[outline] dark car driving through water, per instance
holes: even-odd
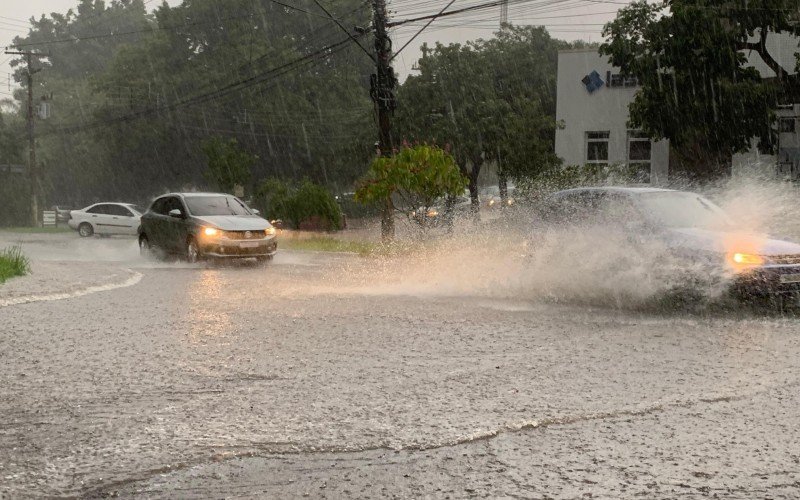
[[[271,259],[277,251],[276,230],[269,222],[258,216],[258,212],[250,208],[235,196],[221,193],[171,193],[155,199],[148,210],[141,218],[139,233],[139,248],[144,255],[155,252],[182,256],[191,263],[204,258],[253,258],[263,262]]]
[[[571,189],[555,193],[546,200],[542,215],[546,221],[557,226],[589,224],[609,224],[621,228],[634,240],[638,238],[659,242],[671,255],[688,263],[697,264],[708,273],[717,273],[730,279],[733,289],[747,295],[770,295],[791,296],[796,300],[800,291],[800,244],[771,238],[738,228],[722,209],[706,198],[696,193],[652,188],[603,187]]]

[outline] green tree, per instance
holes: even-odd
[[[556,86],[558,50],[582,44],[570,44],[552,38],[544,27],[507,25],[493,38],[482,42],[481,47],[491,70],[492,82],[495,95],[495,114],[486,135],[487,139],[486,155],[498,164],[501,197],[506,197],[506,178],[510,177],[518,181],[535,179],[551,173],[561,162],[555,154],[554,147],[556,124]]]
[[[144,0],[75,0],[77,7],[66,13],[55,13],[32,19],[30,33],[13,41],[51,54],[36,75],[36,98],[52,94],[52,118],[36,123],[41,162],[52,199],[77,204],[104,198],[142,200],[169,189],[206,184],[204,142],[210,137],[236,140],[242,148],[260,157],[252,172],[255,179],[276,176],[298,180],[308,177],[327,186],[349,187],[364,171],[372,148],[371,115],[368,82],[363,76],[370,73],[372,61],[352,42],[336,45],[346,37],[335,23],[322,14],[314,0],[298,0],[289,8],[271,0],[188,0],[174,6],[163,3],[148,14]],[[370,7],[360,0],[341,0],[328,7],[332,14],[348,26],[368,26]],[[22,82],[22,66],[17,66],[16,80]],[[25,99],[24,89],[15,96],[21,104]],[[361,42],[367,47],[372,43],[367,34]],[[199,95],[207,99],[186,105]],[[213,91],[231,89],[223,95]]]
[[[203,143],[202,148],[207,158],[207,169],[205,173],[208,180],[212,182],[222,191],[232,193],[236,185],[244,187],[250,181],[252,168],[258,157],[245,151],[240,147],[235,139],[224,141],[218,138],[213,138]]]
[[[409,140],[449,144],[460,170],[468,179],[474,210],[478,207],[478,177],[486,161],[496,161],[501,179],[501,193],[505,196],[505,178],[525,179],[543,175],[561,163],[554,153],[556,70],[558,49],[568,47],[567,43],[553,39],[542,27],[518,27],[506,25],[495,37],[466,44],[436,45],[432,48],[423,45],[423,57],[419,63],[420,74],[409,77],[398,92],[398,133]]]
[[[30,193],[28,180],[26,175],[0,169],[0,226],[25,225],[29,224],[30,218]],[[24,134],[24,123],[18,115],[0,112],[0,165],[27,165],[23,149],[25,143]]]
[[[641,85],[630,108],[630,125],[639,128],[655,139],[670,139],[677,166],[691,176],[704,177],[718,176],[729,170],[731,154],[748,150],[754,137],[759,149],[765,152],[775,151],[774,111],[779,102],[797,102],[798,76],[781,67],[767,41],[778,34],[800,34],[800,26],[796,21],[797,2],[786,0],[723,1],[719,0],[668,0],[654,5],[641,1],[620,10],[616,19],[604,27],[605,42],[599,52],[610,57],[610,61],[625,74],[636,76]],[[774,75],[762,75],[747,62],[757,53]]]
[[[301,229],[307,226],[312,229],[338,230],[342,228],[343,222],[343,216],[340,208],[333,195],[324,187],[305,178],[297,187],[275,178],[271,178],[263,182],[259,187],[256,194],[256,203],[270,220],[281,220],[289,224],[293,229]]]
[[[439,147],[426,145],[404,146],[392,156],[375,158],[355,193],[356,201],[367,204],[386,204],[393,210],[399,210],[405,214],[421,207],[425,212],[444,196],[454,196],[462,193],[468,181],[462,174],[451,154]],[[394,237],[393,232],[388,235],[389,240]]]
[[[419,61],[420,75],[410,76],[398,92],[398,131],[407,140],[417,142],[430,142],[448,145],[461,174],[467,178],[475,213],[478,208],[478,178],[486,157],[484,137],[494,114],[491,75],[487,67],[487,60],[474,44],[462,45],[458,44],[444,45],[437,43],[432,49],[423,44],[423,58]]]

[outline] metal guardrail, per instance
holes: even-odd
[[[56,211],[42,211],[42,227],[53,226],[57,225],[56,215]]]

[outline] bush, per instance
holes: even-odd
[[[20,247],[11,247],[0,251],[0,283],[3,283],[12,277],[25,275],[30,272],[30,265],[28,259],[22,252]]]
[[[341,229],[343,225],[342,212],[333,195],[321,185],[314,183],[307,179],[302,181],[299,186],[293,186],[275,178],[264,181],[257,190],[255,203],[268,219],[273,220],[280,219],[295,229],[312,229],[335,230]]]

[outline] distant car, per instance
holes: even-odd
[[[154,251],[181,256],[192,263],[204,258],[254,258],[260,261],[266,261],[272,258],[277,251],[276,230],[269,222],[258,216],[258,211],[251,209],[237,197],[222,193],[171,193],[155,199],[148,210],[142,217],[139,233],[139,243],[141,254],[147,255]]]
[[[410,219],[423,227],[434,227],[442,224],[446,222],[447,205],[445,199],[439,199],[432,207],[419,207],[409,213]],[[464,217],[470,214],[471,206],[471,200],[468,193],[466,196],[459,196],[455,197],[450,208],[452,216],[456,218]]]
[[[503,202],[500,193],[499,186],[495,185],[486,187],[481,190],[479,194],[481,202],[481,206],[490,209],[494,209],[506,206],[512,206],[515,202],[515,198],[516,188],[512,183],[507,186],[505,205]]]
[[[136,235],[139,227],[142,210],[134,204],[124,203],[97,203],[80,210],[71,210],[68,222],[69,227],[76,230],[81,237],[88,237],[94,234],[103,235]]]
[[[739,229],[717,205],[697,193],[663,189],[608,187],[604,188],[579,188],[554,193],[546,202],[541,216],[552,225],[561,228],[571,225],[615,224],[630,236],[632,241],[641,238],[661,241],[671,254],[689,263],[698,264],[710,273],[721,272],[732,278],[732,284],[735,289],[748,295],[800,294],[800,244],[747,233]]]

